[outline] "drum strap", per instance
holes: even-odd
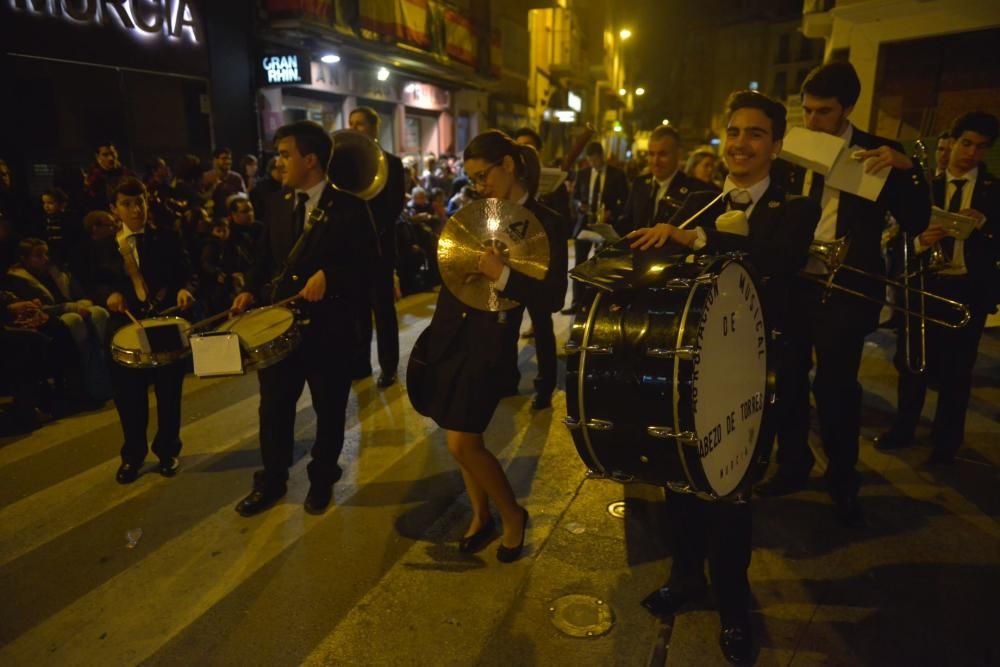
[[[126,235],[118,238],[118,248],[123,260],[126,271],[131,281],[137,297],[141,302],[146,302],[148,297],[148,290],[145,282],[135,257],[135,253]]]
[[[327,216],[325,211],[320,206],[316,206],[306,217],[302,231],[289,253],[279,274],[272,282],[272,302],[275,300],[278,288],[283,281],[288,272],[302,253],[316,223],[325,221]]]

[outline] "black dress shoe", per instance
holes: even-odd
[[[505,563],[510,563],[516,561],[520,556],[523,549],[529,517],[528,511],[522,508],[524,521],[520,543],[515,547],[506,547],[501,543],[497,550],[496,556],[498,561]]]
[[[857,495],[853,493],[833,496],[836,518],[845,526],[849,528],[863,528],[867,526],[861,506]]]
[[[476,532],[472,535],[461,538],[459,542],[459,552],[469,554],[476,553],[485,547],[495,537],[496,531],[496,523],[492,515],[489,520]]]
[[[318,483],[312,483],[308,492],[304,504],[304,508],[307,513],[315,515],[319,515],[324,513],[328,507],[332,499],[332,493],[333,489],[332,484]]]
[[[286,493],[286,489],[274,490],[267,491],[254,488],[252,492],[238,503],[235,509],[241,516],[247,517],[251,517],[268,509],[278,502]]]
[[[395,384],[398,378],[396,372],[388,373],[382,372],[376,382],[378,388],[383,389],[387,388]]]
[[[573,314],[577,311],[577,307],[576,305],[572,305],[569,307],[565,308],[560,311],[561,314],[565,315],[569,315]]]
[[[736,665],[752,665],[756,661],[752,631],[750,623],[722,626],[719,643],[721,651],[727,660]]]
[[[116,481],[120,484],[129,484],[133,482],[138,478],[141,464],[135,464],[127,462],[123,462],[118,469],[116,475]]]
[[[534,410],[541,410],[549,408],[552,406],[551,394],[536,393],[533,398],[531,404],[531,408]]]
[[[160,462],[158,466],[158,471],[161,476],[169,478],[175,476],[179,470],[179,459],[176,457],[170,457],[165,459],[160,459]]]
[[[774,477],[757,485],[754,489],[757,495],[764,497],[776,497],[783,496],[798,492],[803,489],[808,485],[809,477],[809,472],[801,473],[783,473],[779,471]]]
[[[906,448],[913,445],[912,438],[905,438],[901,437],[891,430],[889,430],[876,437],[873,442],[876,450],[883,451],[888,451]]]
[[[676,614],[681,608],[690,603],[704,599],[708,590],[704,588],[686,592],[671,588],[666,585],[650,593],[641,603],[648,611],[659,618],[668,619]]]

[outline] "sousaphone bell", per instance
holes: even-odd
[[[366,135],[354,130],[345,129],[334,132],[331,136],[334,148],[328,171],[330,182],[337,189],[348,192],[368,201],[377,196],[385,186],[388,176],[388,165],[384,153],[378,144]]]

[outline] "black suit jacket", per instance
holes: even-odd
[[[368,202],[376,228],[383,266],[395,266],[396,254],[395,232],[397,220],[405,204],[405,182],[403,166],[400,158],[390,153],[383,151],[388,164],[388,177],[384,188],[378,195]]]
[[[987,216],[984,225],[971,233],[964,243],[964,258],[973,291],[970,295],[974,301],[968,305],[975,311],[991,311],[1000,300],[1000,270],[997,265],[1000,260],[1000,185],[981,163],[972,195],[971,207]],[[946,183],[945,177],[936,177],[932,183],[935,204],[943,208],[948,208],[945,201]]]
[[[163,227],[155,228],[147,224],[139,250],[139,267],[148,291],[148,301],[144,304],[137,296],[114,237],[98,242],[92,252],[95,265],[91,266],[90,284],[86,286],[95,303],[104,306],[109,296],[116,291],[124,295],[128,310],[137,317],[143,317],[176,305],[177,292],[182,288],[194,293],[196,280],[191,262],[179,235],[170,228]],[[126,322],[125,316],[116,317],[118,326]]]
[[[627,179],[623,171],[610,165],[605,165],[605,181],[602,193],[601,200],[609,214],[612,222],[620,216],[628,198],[628,186]],[[574,189],[574,198],[579,206],[585,205],[589,206],[591,199],[590,184],[592,169],[588,167],[578,172],[577,178]],[[580,232],[587,220],[587,216],[580,214],[573,232],[574,237]]]
[[[654,220],[657,204],[654,198],[658,187],[652,174],[646,174],[633,180],[630,192],[622,214],[615,223],[616,231],[622,236],[638,228],[649,227],[658,222],[665,222],[677,208],[670,208],[664,220]],[[671,181],[666,193],[668,197],[682,205],[690,193],[701,191],[712,191],[717,194],[719,190],[712,185],[687,176],[679,169]]]
[[[295,307],[308,315],[307,335],[320,335],[330,350],[359,359],[358,372],[368,365],[370,303],[369,289],[379,254],[375,231],[365,202],[352,194],[337,190],[327,184],[316,208],[326,216],[315,224],[303,250],[281,280],[277,280],[297,239],[293,214],[295,198],[292,192],[281,193],[268,205],[272,215],[258,243],[254,265],[247,275],[246,289],[263,303],[280,300],[300,291],[312,275],[323,269],[326,280],[326,295],[320,302],[297,301]]]
[[[930,200],[928,186],[919,167],[916,163],[911,170],[892,169],[878,200],[871,201],[850,193],[841,192],[839,198],[836,237],[850,236],[850,243],[844,264],[883,276],[886,269],[882,258],[881,237],[887,213],[891,213],[904,231],[914,236],[926,229],[930,216]],[[877,325],[880,306],[834,290],[830,297],[830,304],[844,303],[845,313],[854,313],[873,329]],[[835,282],[879,300],[884,299],[884,287],[876,281],[848,271],[840,271]],[[902,152],[901,144],[863,132],[854,126],[851,143],[865,149],[870,149],[885,145]],[[787,171],[787,191],[796,194],[802,193],[805,168],[785,164]]]
[[[748,236],[743,236],[719,231],[715,225],[716,219],[726,211],[725,199],[721,198],[691,223],[688,228],[701,227],[706,233],[706,245],[701,252],[712,254],[735,252],[746,252],[749,260],[763,279],[762,297],[769,326],[782,330],[787,317],[787,292],[790,282],[804,266],[821,212],[819,204],[803,196],[789,196],[780,183],[773,179],[768,188],[755,204],[748,219],[749,227]],[[673,217],[672,223],[682,223],[718,196],[716,192],[703,191],[692,193]],[[670,252],[665,245],[662,252]]]

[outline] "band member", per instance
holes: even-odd
[[[375,272],[372,297],[380,374],[377,381],[378,388],[386,388],[396,383],[399,358],[399,336],[397,316],[395,308],[396,292],[394,285],[394,277],[396,258],[396,224],[405,204],[404,179],[403,167],[400,158],[383,150],[388,166],[387,182],[381,192],[367,203],[377,230],[380,252],[379,264]],[[380,135],[380,118],[374,109],[365,106],[354,109],[349,116],[349,128],[361,132],[377,143]]]
[[[997,117],[984,112],[970,112],[956,119],[950,131],[952,146],[946,173],[932,182],[935,203],[942,208],[974,218],[983,224],[964,241],[947,236],[941,225],[932,222],[916,240],[916,251],[923,253],[935,246],[941,246],[949,263],[944,269],[926,275],[925,290],[968,305],[972,316],[969,323],[957,330],[928,323],[926,327],[927,370],[938,379],[939,395],[931,433],[933,452],[929,460],[931,464],[951,464],[963,441],[965,419],[971,388],[971,377],[987,315],[994,311],[1000,296],[1000,273],[997,268],[1000,252],[1000,186],[982,163],[985,154],[998,137]],[[876,447],[883,451],[911,446],[924,402],[928,380],[926,375],[912,372],[906,357],[905,332],[900,330],[895,360],[899,372],[897,413],[891,428],[876,440]],[[927,301],[929,314],[943,318],[947,315],[934,301]]]
[[[851,527],[865,524],[858,500],[859,478],[855,468],[858,456],[862,390],[858,381],[864,338],[878,326],[879,305],[835,289],[828,294],[825,285],[801,277],[792,283],[791,301],[796,317],[789,319],[787,333],[792,370],[784,377],[781,416],[778,433],[777,474],[757,487],[760,495],[775,496],[794,492],[804,487],[815,459],[808,445],[809,421],[809,374],[815,349],[816,369],[813,384],[823,446],[829,461],[825,479],[838,519]],[[860,93],[860,83],[852,64],[835,61],[815,68],[802,84],[802,104],[807,128],[842,137],[848,145],[862,149],[855,157],[867,161],[865,168],[870,174],[890,167],[887,181],[876,202],[825,186],[821,175],[795,168],[789,169],[788,192],[805,194],[821,204],[823,213],[816,230],[816,241],[828,241],[847,236],[850,244],[844,263],[875,275],[886,273],[881,254],[881,236],[887,212],[892,214],[906,233],[917,234],[925,229],[930,215],[927,186],[920,169],[902,152],[899,144],[862,132],[847,120]],[[863,293],[880,303],[885,295],[881,282],[850,272],[838,272],[835,283]],[[804,270],[822,281],[827,272],[826,265],[812,257]]]
[[[942,177],[949,164],[951,148],[954,140],[950,133],[950,130],[946,130],[939,135],[935,149],[935,168],[934,177]]]
[[[724,158],[729,169],[722,197],[710,192],[693,193],[671,221],[685,221],[706,207],[692,223],[699,225],[689,230],[664,223],[631,232],[633,249],[665,248],[668,240],[699,252],[714,253],[737,251],[746,252],[759,273],[767,279],[761,295],[770,328],[781,329],[786,318],[787,285],[805,263],[815,227],[820,217],[819,206],[806,198],[789,195],[779,180],[771,180],[771,166],[780,150],[786,126],[786,110],[779,102],[754,91],[739,91],[729,98]],[[720,648],[727,659],[738,664],[752,664],[755,651],[750,616],[750,591],[747,573],[751,557],[751,505],[748,497],[745,502],[706,502],[693,495],[666,491],[673,560],[668,584],[649,595],[643,603],[653,614],[668,618],[688,604],[705,598],[707,590],[704,567],[706,558],[721,620]],[[746,216],[734,222],[715,221],[721,214],[734,210],[743,210]],[[771,351],[780,354],[776,368],[781,369],[780,353],[772,344]],[[759,438],[773,438],[773,432],[763,432]]]
[[[531,406],[535,411],[551,407],[551,397],[557,385],[557,355],[552,313],[558,311],[562,304],[556,305],[554,309],[538,308],[538,304],[530,303],[526,306],[532,325],[531,335],[535,341],[535,347],[538,364],[538,374],[534,381],[535,391]],[[568,224],[563,211],[568,209],[569,201],[568,193],[565,188],[560,186],[556,191],[539,197],[543,203],[557,213],[561,224],[560,229],[565,229]],[[514,139],[518,144],[531,146],[540,152],[542,146],[540,136],[529,128],[522,128],[515,133]],[[568,266],[566,262],[560,266],[550,265],[550,270],[566,273]],[[565,237],[561,235],[554,239],[555,244],[565,246]],[[562,253],[563,257],[569,253]]]
[[[681,206],[689,193],[701,190],[717,190],[713,185],[690,178],[679,168],[681,143],[679,134],[673,127],[661,125],[653,130],[649,139],[648,150],[650,173],[634,179],[622,214],[614,224],[619,234],[625,235],[637,228],[648,228],[659,222],[666,222]]]
[[[578,172],[573,195],[578,213],[577,222],[573,233],[576,265],[586,261],[593,247],[594,242],[578,239],[580,233],[586,229],[586,225],[595,222],[609,222],[615,220],[620,216],[628,196],[628,181],[623,171],[606,163],[603,146],[597,142],[592,142],[585,148],[585,154],[590,166]],[[574,282],[572,306],[562,311],[565,315],[576,311],[582,299],[583,288],[580,283]],[[597,216],[603,211],[603,220],[597,220]]]
[[[103,282],[93,286],[95,299],[103,299],[111,314],[108,324],[109,337],[132,322],[128,314],[136,318],[149,317],[173,304],[185,311],[193,304],[194,272],[179,235],[171,228],[148,225],[148,202],[146,187],[136,177],[126,176],[116,183],[109,194],[111,212],[122,226],[116,236],[102,241],[118,251],[100,254],[112,264],[97,271]],[[182,384],[187,365],[179,362],[151,368],[131,368],[112,362],[110,368],[112,391],[124,438],[116,480],[123,485],[135,481],[148,452],[147,433],[149,407],[148,387],[154,385],[157,399],[157,431],[152,444],[152,451],[159,459],[158,471],[165,477],[173,477],[179,469]]]
[[[298,347],[280,362],[258,371],[260,391],[259,432],[263,469],[254,474],[254,490],[235,507],[238,513],[248,518],[269,508],[286,494],[288,470],[292,463],[296,403],[307,382],[317,419],[315,440],[308,469],[310,484],[304,510],[317,515],[325,511],[331,501],[333,484],[343,475],[337,461],[342,450],[346,408],[352,380],[366,376],[369,371],[371,305],[369,299],[372,267],[378,262],[378,247],[374,229],[363,200],[334,188],[326,179],[333,143],[320,125],[309,121],[299,121],[279,128],[274,137],[285,191],[267,206],[271,216],[257,245],[258,252],[254,267],[247,274],[246,290],[235,297],[232,309],[240,313],[256,301],[272,303],[297,294],[303,304],[302,339]]]
[[[447,447],[460,466],[473,511],[472,520],[458,547],[461,552],[472,553],[482,549],[494,538],[496,527],[489,508],[490,500],[499,511],[504,529],[496,557],[502,562],[512,562],[521,555],[529,512],[518,504],[510,484],[495,456],[484,445],[483,434],[512,377],[517,375],[517,339],[522,307],[507,311],[491,312],[468,307],[443,285],[430,326],[421,334],[412,352],[407,374],[409,395],[416,409],[446,430]],[[546,312],[558,307],[566,291],[566,245],[553,241],[558,237],[559,217],[534,199],[540,168],[534,148],[517,144],[502,132],[491,130],[475,137],[464,150],[465,170],[483,197],[506,199],[524,206],[538,218],[550,240],[551,264],[543,280],[536,280],[507,266],[492,246],[481,254],[478,269],[501,295]]]

